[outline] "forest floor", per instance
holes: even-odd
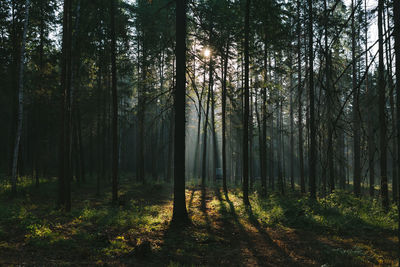
[[[251,208],[245,208],[242,203],[240,189],[231,189],[226,196],[218,187],[207,187],[204,192],[197,186],[188,186],[186,191],[188,212],[193,224],[185,228],[177,229],[168,226],[172,215],[172,196],[171,185],[165,184],[132,185],[126,181],[121,186],[122,201],[118,207],[111,206],[109,188],[104,188],[100,196],[96,196],[93,183],[73,187],[73,210],[68,213],[57,210],[55,204],[56,181],[43,181],[38,189],[29,185],[22,187],[17,198],[10,200],[8,193],[0,192],[0,265],[41,265],[45,266],[64,265],[170,266],[346,266],[393,265],[397,264],[396,209],[394,205],[388,214],[383,213],[378,202],[367,199],[359,200],[344,192],[337,192],[324,199],[314,202],[293,192],[285,197],[271,193],[267,199],[260,198],[256,191],[250,195]]]

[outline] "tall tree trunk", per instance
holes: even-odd
[[[293,99],[293,72],[292,67],[293,63],[292,52],[292,48],[291,46],[290,55],[290,74],[289,78],[290,94],[289,103],[290,101],[290,179],[291,189],[293,192],[295,188],[294,179],[294,120]]]
[[[390,114],[391,120],[392,136],[396,136],[396,119],[394,97],[394,82],[392,76],[392,69],[393,65],[391,53],[392,49],[391,44],[391,39],[389,31],[390,25],[390,21],[389,8],[390,7],[386,6],[386,14],[387,15],[383,17],[384,25],[385,40],[387,40],[385,43],[385,49],[387,68],[387,76],[389,92]],[[391,138],[392,150],[392,158],[391,156],[392,162],[391,166],[392,168],[392,186],[393,202],[396,203],[398,194],[397,189],[397,156],[396,138]],[[387,27],[385,26],[387,22]],[[386,21],[385,17],[387,17]]]
[[[335,188],[334,173],[334,162],[333,139],[333,126],[332,113],[333,91],[331,87],[330,80],[331,76],[331,54],[329,50],[328,39],[328,15],[327,0],[324,1],[325,23],[324,28],[325,34],[325,59],[326,63],[325,72],[327,99],[327,110],[328,110],[327,114],[328,118],[327,117],[328,131],[328,143],[327,154],[328,166],[329,188],[331,194]]]
[[[384,0],[378,0],[378,23],[379,57],[378,78],[379,100],[379,111],[380,145],[380,154],[381,188],[382,204],[385,210],[389,209],[388,187],[387,180],[387,145],[386,140],[387,136],[385,109],[386,111],[386,99],[385,95],[386,89],[384,74],[384,65],[383,34],[383,18]]]
[[[15,139],[13,152],[12,171],[12,195],[16,196],[17,190],[17,167],[19,155],[20,146],[20,142],[22,131],[24,100],[23,78],[25,61],[25,55],[26,39],[28,27],[29,13],[30,0],[26,0],[25,5],[25,10],[24,27],[22,39],[20,57],[18,79],[18,104],[17,123],[17,127]]]
[[[266,175],[267,171],[266,164],[267,164],[266,147],[266,132],[267,112],[266,108],[267,104],[267,86],[263,86],[265,87],[261,89],[262,91],[262,106],[261,110],[262,124],[262,130],[260,144],[260,161],[261,175],[262,191],[262,195],[265,197],[267,194],[267,179]],[[268,64],[267,53],[268,49],[267,36],[265,36],[264,45],[264,62],[263,60],[264,68],[264,83],[267,84],[268,78]]]
[[[374,197],[375,175],[375,165],[374,161],[375,149],[375,140],[374,133],[373,116],[368,116],[367,122],[368,148],[368,155],[369,177],[369,193],[371,197]],[[369,74],[367,69],[365,81],[366,92],[367,96],[368,102],[371,105],[374,100],[375,96],[373,93],[373,89],[369,87]],[[365,49],[367,52],[368,46],[368,25],[366,25],[365,30]],[[365,11],[364,9],[365,15],[365,21],[367,21],[367,0],[365,0],[364,3]],[[366,70],[368,65],[368,53],[366,53],[365,62]]]
[[[254,134],[253,109],[253,90],[250,89],[250,94],[249,99],[250,97],[249,110],[249,185],[250,191],[253,191],[254,181],[254,175],[253,156],[253,138]],[[251,83],[251,78],[250,81]]]
[[[203,145],[202,166],[202,174],[201,185],[204,190],[207,176],[207,147],[208,127],[208,121],[210,105],[211,94],[211,90],[213,90],[212,85],[212,65],[211,60],[210,58],[209,71],[209,83],[207,95],[206,110],[203,132]]]
[[[249,164],[248,157],[248,145],[249,137],[248,139],[249,121],[249,35],[250,27],[249,23],[250,3],[251,0],[246,0],[245,15],[245,25],[244,29],[245,33],[244,46],[245,74],[244,83],[244,114],[243,121],[244,119],[243,128],[243,173],[243,201],[246,206],[250,205],[248,194],[248,185],[249,181],[248,164]]]
[[[175,141],[174,146],[174,193],[173,216],[172,221],[175,223],[187,223],[189,220],[186,208],[185,193],[185,133],[186,129],[185,124],[185,119],[186,77],[186,12],[187,4],[186,0],[177,0],[176,3],[176,79],[176,86],[174,94],[175,124],[175,132],[174,137]]]
[[[359,104],[359,92],[357,84],[356,59],[356,45],[355,18],[355,10],[354,0],[352,0],[352,16],[351,20],[352,38],[352,80],[353,108],[352,112],[353,120],[354,134],[354,139],[353,146],[354,144],[353,153],[354,159],[353,178],[354,194],[359,197],[361,193],[361,177],[360,144],[360,131]]]
[[[63,26],[62,49],[61,72],[62,103],[61,116],[60,154],[59,184],[59,204],[64,206],[66,211],[70,211],[71,207],[70,185],[71,177],[71,0],[64,0]]]
[[[396,93],[397,99],[396,103],[397,119],[396,123],[397,133],[397,158],[400,159],[400,1],[393,1],[394,9],[394,31],[395,45],[394,44],[395,51],[395,59],[396,81]],[[400,263],[400,196],[397,201],[398,213],[398,259]],[[396,173],[400,174],[400,164],[397,164],[398,172]],[[398,183],[398,191],[400,195],[400,180]]]
[[[215,126],[215,102],[214,91],[212,88],[211,93],[211,121],[213,148],[213,155],[212,174],[212,178],[215,183],[216,181],[216,168],[220,167],[219,166],[219,161],[218,157],[217,140]],[[210,76],[210,82],[212,81],[213,83],[213,78],[214,77]]]
[[[113,112],[112,121],[112,202],[116,203],[118,199],[118,107],[117,84],[116,56],[116,47],[115,24],[115,18],[116,6],[115,0],[111,0],[111,7],[110,11],[111,23],[111,61],[112,83],[112,108]]]
[[[314,67],[313,37],[314,34],[313,29],[313,5],[312,0],[308,0],[309,24],[309,86],[310,116],[310,139],[309,162],[309,180],[310,196],[312,199],[316,199],[316,154],[317,150],[316,143],[316,134],[315,115],[314,83],[314,75],[313,71]]]
[[[222,90],[222,169],[223,189],[225,194],[229,193],[228,192],[227,187],[227,180],[226,153],[226,108],[227,76],[228,69],[229,51],[229,41],[227,41],[226,45],[226,49],[223,61],[223,69]]]
[[[298,136],[299,140],[298,144],[299,148],[299,169],[300,181],[301,193],[305,194],[305,184],[304,169],[303,144],[304,146],[303,137],[303,124],[302,91],[302,85],[301,60],[301,13],[300,0],[297,0],[297,12],[298,16],[297,20],[297,52],[298,60],[297,58],[298,70]]]

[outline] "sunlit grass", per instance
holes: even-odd
[[[231,186],[226,197],[219,185],[207,187],[204,193],[196,183],[186,188],[186,201],[192,225],[182,232],[169,232],[169,225],[172,215],[172,204],[171,187],[167,184],[156,184],[141,185],[124,182],[120,189],[120,193],[125,201],[122,205],[116,206],[111,205],[111,194],[109,190],[104,190],[101,196],[96,196],[93,181],[73,189],[73,210],[69,214],[57,209],[55,203],[57,188],[56,181],[43,181],[39,188],[28,182],[22,183],[25,187],[20,188],[18,192],[25,192],[10,201],[6,193],[0,191],[0,197],[5,201],[0,201],[0,241],[0,251],[15,251],[18,243],[24,243],[26,251],[38,251],[47,257],[64,257],[57,255],[69,251],[72,258],[86,259],[90,262],[106,263],[111,259],[133,257],[138,246],[151,240],[152,252],[161,255],[174,255],[177,259],[170,262],[170,266],[179,266],[185,258],[199,259],[208,253],[226,253],[226,244],[230,243],[230,233],[221,235],[227,222],[233,227],[246,232],[257,231],[254,226],[254,219],[264,228],[272,227],[291,231],[295,229],[310,231],[338,242],[351,244],[350,248],[325,245],[321,247],[325,258],[352,258],[361,262],[388,263],[384,259],[389,256],[375,245],[360,241],[364,235],[379,237],[382,232],[393,237],[392,243],[397,242],[394,232],[397,228],[397,208],[393,205],[388,213],[383,212],[380,201],[365,197],[360,199],[347,192],[338,191],[326,197],[313,201],[297,193],[289,193],[285,196],[270,192],[266,198],[261,197],[256,188],[250,195],[251,209],[244,206],[242,190]],[[54,255],[45,254],[53,248]],[[191,266],[189,262],[183,266]],[[344,263],[338,260],[337,264]]]

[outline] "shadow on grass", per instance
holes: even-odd
[[[303,197],[299,199],[292,196],[282,196],[278,194],[272,194],[268,199],[259,198],[255,200],[262,213],[270,215],[268,220],[263,222],[273,225],[277,223],[294,228],[309,230],[316,232],[346,235],[353,235],[358,233],[361,235],[367,234],[372,232],[376,233],[383,232],[395,234],[391,228],[395,223],[395,218],[394,214],[385,214],[378,204],[369,201],[365,199],[360,199],[340,193],[331,194],[330,198],[314,201],[306,197]],[[258,215],[254,213],[252,215],[257,220],[264,220]],[[393,223],[387,220],[393,220]]]
[[[247,246],[250,250],[256,260],[258,265],[262,266],[270,264],[273,259],[269,258],[258,251],[257,247],[262,244],[256,244],[253,239],[245,228],[240,221],[238,216],[233,202],[229,198],[228,194],[225,194],[225,199],[229,206],[229,211],[227,211],[224,204],[223,205],[224,200],[223,200],[219,189],[216,190],[216,195],[220,203],[220,210],[221,214],[224,219],[224,226],[228,229],[233,229],[237,228],[241,237],[241,240],[245,240]],[[267,246],[277,252],[280,259],[284,261],[286,266],[291,266],[296,265],[291,258],[287,253],[274,243],[268,234],[262,229],[257,220],[257,224],[253,220],[252,224],[255,225],[258,231],[262,236]],[[233,224],[229,219],[225,218],[228,212],[233,219]],[[246,209],[251,212],[251,206]]]

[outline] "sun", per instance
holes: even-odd
[[[204,51],[204,55],[206,58],[210,57],[211,54],[211,50],[209,48],[205,48]]]

